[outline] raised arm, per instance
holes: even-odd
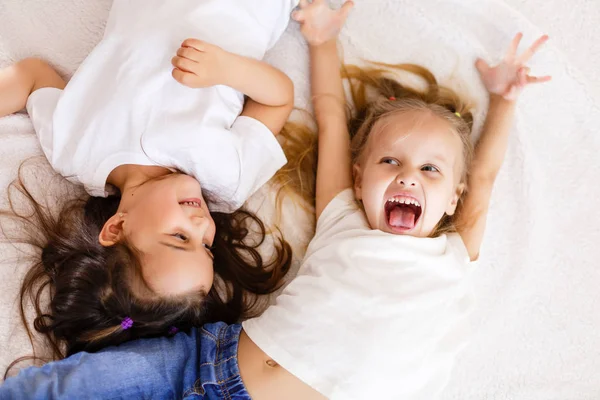
[[[294,13],[293,18],[301,24],[303,34],[309,45],[312,98],[318,130],[318,158],[316,192],[316,215],[317,219],[330,201],[343,190],[352,186],[350,147],[350,140],[347,128],[346,103],[340,68],[340,61],[337,50],[337,36],[353,4],[349,0],[338,11],[331,10],[326,0],[315,0],[311,3],[303,0],[300,3],[300,10]]]
[[[226,85],[244,94],[247,98],[242,115],[251,117],[260,121],[268,127],[273,133],[277,134],[286,122],[293,107],[294,96],[293,85],[289,77],[279,70],[264,62],[225,51],[217,46],[195,39],[186,39],[171,62],[174,67],[173,76],[176,80],[185,85],[194,88],[198,88],[219,85]]]
[[[517,50],[522,37],[520,33],[515,36],[503,61],[495,67],[491,67],[481,59],[477,61],[476,66],[489,93],[490,97],[489,109],[482,133],[475,149],[474,158],[471,165],[467,192],[457,213],[457,229],[468,251],[471,261],[478,258],[486,223],[486,219],[493,186],[506,154],[509,135],[513,124],[517,100],[519,95],[526,85],[533,83],[546,82],[550,80],[550,76],[536,77],[528,75],[530,69],[525,65],[537,51],[547,40],[548,36],[542,36],[527,50],[521,55],[517,57]]]

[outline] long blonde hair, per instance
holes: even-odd
[[[373,66],[364,68],[353,65],[342,65],[342,77],[349,82],[351,102],[348,106],[349,115],[348,126],[351,142],[352,164],[357,162],[377,121],[393,114],[415,111],[428,111],[447,122],[452,130],[459,136],[463,144],[464,167],[461,182],[466,186],[468,175],[468,167],[472,160],[473,146],[470,137],[473,125],[473,115],[469,104],[461,99],[453,90],[439,85],[434,75],[426,68],[413,64],[394,64],[372,63]],[[283,190],[279,194],[292,192],[309,204],[314,203],[317,159],[317,135],[308,126],[295,123],[288,123],[282,133],[284,140],[284,149],[288,158],[288,164],[275,176],[275,181]],[[393,78],[393,72],[405,72],[417,77],[424,83],[424,87],[419,89],[403,84]],[[452,216],[445,215],[435,228],[431,236],[438,236],[443,233],[456,231]]]

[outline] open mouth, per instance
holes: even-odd
[[[197,208],[201,208],[201,204],[202,204],[200,199],[186,199],[178,203],[181,205]]]
[[[399,195],[401,196],[395,196],[387,200],[385,206],[386,217],[388,225],[394,232],[403,232],[411,230],[416,226],[422,213],[422,207],[418,200],[412,197]]]

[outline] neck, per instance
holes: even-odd
[[[157,166],[152,166],[132,165],[128,164],[119,166],[110,173],[107,179],[107,183],[111,184],[119,189],[122,195],[130,189],[141,185],[152,179],[171,174],[173,172],[166,168]]]

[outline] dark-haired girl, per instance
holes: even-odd
[[[24,303],[30,295],[38,301],[35,328],[50,339],[56,359],[82,350],[93,351],[135,338],[167,334],[170,329],[180,329],[217,320],[235,321],[253,314],[247,293],[266,294],[276,289],[290,262],[290,246],[278,240],[275,259],[264,261],[255,248],[266,236],[259,218],[239,207],[287,161],[275,136],[281,130],[293,106],[293,86],[287,75],[260,60],[284,32],[296,2],[291,0],[114,1],[103,38],[67,84],[45,61],[29,58],[0,71],[0,118],[26,107],[46,158],[55,170],[70,181],[84,186],[90,197],[65,207],[57,218],[34,202],[35,214],[21,217],[22,228],[32,234],[28,240],[42,248],[40,259],[26,276],[20,298]],[[38,288],[49,284],[51,297],[49,308],[39,305]],[[248,231],[256,231],[258,236],[249,241]],[[215,288],[214,280],[222,282],[220,294]],[[26,186],[17,185],[30,200]]]

